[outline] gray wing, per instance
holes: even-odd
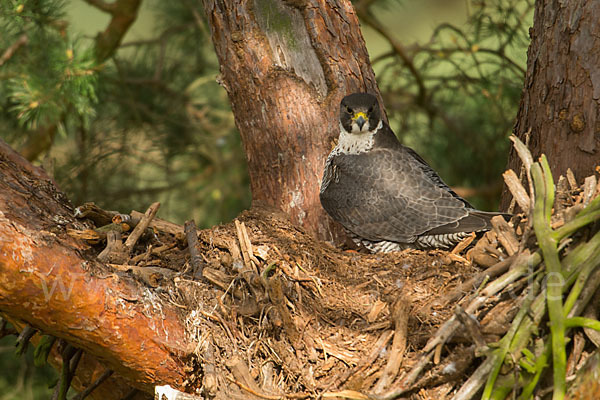
[[[421,168],[431,181],[432,181],[438,186],[448,191],[451,195],[460,200],[469,208],[474,208],[471,204],[454,192],[429,165],[421,156],[412,149],[406,146],[400,145],[405,150],[417,161],[422,164]]]
[[[356,155],[336,155],[330,161],[330,180],[326,189],[321,195],[321,203],[328,213],[345,227],[362,238],[370,240],[387,240],[406,243],[411,243],[420,235],[433,230],[443,230],[444,225],[454,231],[461,225],[460,220],[470,221],[469,213],[474,210],[461,198],[449,189],[425,162],[414,158],[407,148],[397,149],[388,149],[384,148]],[[432,172],[438,180],[432,179]],[[480,220],[476,225],[482,225]]]

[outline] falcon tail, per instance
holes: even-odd
[[[494,217],[499,215],[503,217],[508,221],[512,216],[511,214],[495,212],[490,212],[475,210],[471,210],[468,215],[454,222],[436,227],[422,234],[423,235],[436,235],[466,232],[479,232],[488,230],[492,228],[491,219]]]

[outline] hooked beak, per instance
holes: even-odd
[[[368,117],[363,112],[359,112],[355,114],[354,115],[352,119],[358,125],[361,132],[364,125],[368,120]]]

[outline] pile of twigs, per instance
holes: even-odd
[[[269,214],[247,213],[233,223],[196,233],[193,226],[180,227],[154,218],[155,209],[132,217],[116,213],[107,216],[120,232],[70,232],[87,240],[106,240],[107,245],[98,258],[117,269],[130,271],[143,283],[176,297],[184,311],[183,320],[199,348],[187,390],[223,398],[248,396],[267,399],[304,398],[390,399],[400,397],[466,400],[476,398],[491,399],[544,397],[563,398],[570,382],[600,342],[594,297],[600,286],[600,233],[596,222],[600,217],[600,186],[593,175],[580,188],[571,173],[555,185],[544,155],[536,163],[524,144],[512,138],[524,165],[520,178],[511,170],[503,176],[522,212],[508,223],[499,217],[493,221],[494,228],[472,247],[469,238],[450,252],[407,251],[383,256],[341,252],[315,240],[288,223]],[[171,242],[163,238],[160,246],[133,253],[134,241],[148,234],[148,227],[175,239]],[[124,233],[124,222],[137,227],[132,233]],[[183,265],[173,265],[173,259],[185,261]],[[477,273],[474,265],[485,268]],[[123,243],[120,234],[128,235]]]
[[[597,228],[582,229],[600,218],[600,188],[594,175],[587,178],[583,188],[578,188],[573,177],[561,178],[556,188],[545,155],[536,163],[524,144],[514,137],[513,141],[522,161],[530,188],[529,195],[510,171],[504,175],[516,201],[527,216],[519,250],[506,273],[484,287],[467,306],[467,312],[472,313],[491,297],[505,291],[520,280],[526,279],[515,300],[519,308],[506,333],[497,343],[489,344],[480,350],[485,354],[485,359],[454,396],[455,400],[474,399],[483,386],[482,399],[502,399],[517,396],[522,399],[539,398],[552,393],[552,399],[563,399],[567,390],[567,381],[572,380],[588,354],[583,350],[600,345],[600,322],[596,319],[598,304],[591,301],[600,286],[600,233]],[[425,347],[425,352],[441,341],[444,337],[434,340]],[[528,245],[530,231],[535,235],[536,245]],[[578,328],[582,328],[589,341],[584,336]],[[451,320],[446,325],[458,323]],[[586,346],[590,341],[594,346]]]
[[[534,163],[528,150],[518,139],[512,138],[524,164],[522,174],[530,185],[527,191],[513,171],[506,171],[505,178],[522,212],[508,224],[501,218],[494,220],[494,229],[466,253],[465,257],[487,268],[441,295],[437,302],[439,312],[453,313],[431,336],[423,347],[415,350],[415,343],[407,342],[407,320],[411,302],[417,302],[409,295],[388,303],[390,324],[379,325],[381,334],[364,340],[363,356],[353,365],[352,358],[338,347],[336,357],[350,364],[336,379],[326,380],[301,394],[290,386],[277,394],[258,386],[250,394],[266,398],[288,398],[296,396],[357,399],[390,399],[399,397],[468,399],[541,398],[552,393],[554,400],[563,398],[570,382],[599,342],[595,330],[600,329],[600,323],[596,319],[596,302],[590,302],[600,285],[600,234],[597,227],[589,226],[600,218],[600,186],[594,176],[587,178],[583,187],[578,187],[571,174],[560,178],[556,188],[545,157]],[[237,246],[222,244],[233,256],[244,260],[246,272],[253,268],[250,237],[262,247],[275,247],[259,236],[241,232],[236,220],[236,228],[242,254],[247,251],[247,256],[235,255]],[[300,349],[288,354],[288,362],[315,363],[315,369],[328,357],[324,344],[323,355],[311,360],[302,357]],[[282,325],[291,324],[290,332],[295,332],[294,318],[301,319],[299,310],[289,311],[284,304],[275,304],[287,316]],[[274,262],[268,264],[255,259],[258,272],[266,288],[270,286],[267,276]],[[318,270],[307,267],[303,269],[305,279],[319,281],[324,277]],[[450,254],[452,262],[467,261],[460,255],[468,243],[462,243]],[[319,342],[328,328],[322,327],[321,331],[304,330],[313,342]],[[284,268],[286,262],[280,262],[281,277],[299,280],[298,274]],[[338,299],[354,295],[351,288],[338,288]],[[399,260],[410,260],[414,253],[407,252],[394,255]],[[472,343],[467,349],[456,342],[460,335]],[[304,371],[297,371],[295,376],[287,379],[297,381]],[[223,289],[234,282],[230,280],[219,284]],[[373,256],[362,256],[361,262],[367,263]],[[306,382],[315,381],[315,376],[304,376]],[[243,366],[256,364],[257,360],[247,360]],[[223,309],[221,318],[227,319],[229,311]],[[381,351],[387,351],[383,361],[379,360]],[[414,276],[408,279],[416,286],[417,280]],[[289,343],[296,347],[294,339],[289,337]],[[232,378],[243,389],[248,387]],[[268,294],[263,300],[270,302]]]

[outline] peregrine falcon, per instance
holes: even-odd
[[[338,143],[327,158],[320,191],[321,204],[331,217],[345,228],[354,242],[374,252],[385,252],[401,250],[407,248],[449,248],[473,232],[485,231],[491,228],[491,217],[504,214],[477,210],[445,184],[436,172],[413,150],[401,144],[389,126],[382,120],[381,109],[375,96],[367,93],[355,93],[345,97],[340,104],[340,131]]]

